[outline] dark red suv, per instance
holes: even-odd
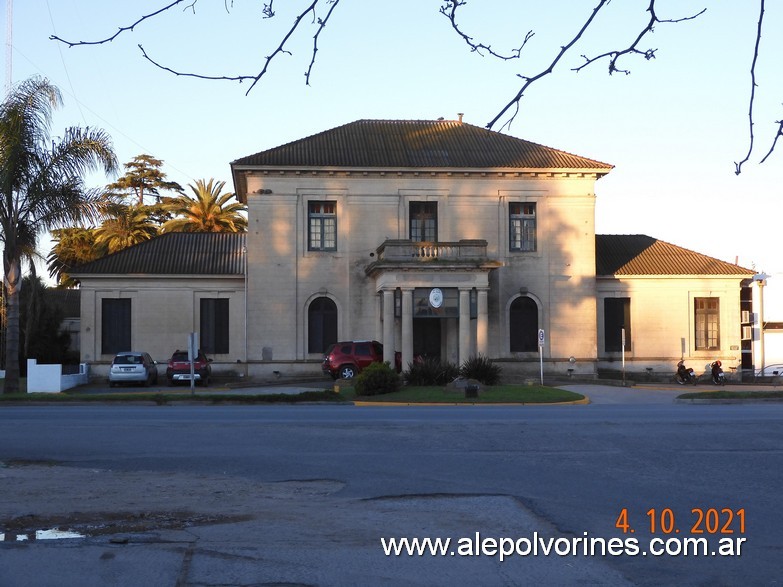
[[[349,341],[339,342],[329,346],[323,357],[322,366],[322,371],[334,379],[351,379],[360,373],[365,367],[374,362],[383,362],[383,345],[376,341],[368,341]],[[397,357],[395,362],[400,362]]]
[[[168,362],[166,373],[169,386],[181,381],[190,381],[190,364],[187,351],[176,350]],[[194,360],[194,372],[193,377],[196,382],[204,385],[208,385],[210,381],[212,372],[211,361],[200,349]]]

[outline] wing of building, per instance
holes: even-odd
[[[185,343],[188,332],[199,331],[203,347],[215,358],[215,369],[243,370],[252,377],[278,372],[316,374],[326,346],[341,340],[377,340],[384,343],[384,358],[391,361],[399,351],[404,365],[420,354],[458,363],[479,353],[500,362],[508,375],[537,372],[540,346],[548,372],[595,374],[601,368],[618,369],[623,355],[630,370],[669,369],[682,355],[696,363],[720,358],[737,366],[742,363],[742,297],[753,272],[643,235],[595,236],[595,185],[613,166],[457,121],[361,120],[231,162],[236,195],[249,206],[247,235],[169,234],[73,270],[82,287],[82,360],[102,364],[123,346],[146,350],[160,360]]]

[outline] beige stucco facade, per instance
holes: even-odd
[[[710,371],[707,366],[713,361],[721,359],[727,374],[741,367],[742,353],[742,337],[739,295],[741,279],[734,276],[670,276],[602,277],[597,282],[597,303],[600,319],[604,298],[629,298],[632,332],[628,337],[625,354],[626,367],[630,371],[644,372],[648,369],[656,373],[672,370],[673,361],[681,358],[699,374]],[[717,299],[719,311],[718,322],[720,326],[718,348],[699,349],[695,335],[696,329],[695,303],[698,298]],[[622,353],[607,351],[605,347],[604,320],[598,319],[599,367],[618,370],[622,362]]]
[[[509,307],[520,296],[532,298],[539,309],[538,325],[546,331],[544,353],[549,360],[563,361],[574,355],[592,362],[597,353],[595,289],[595,174],[519,174],[502,170],[450,172],[400,171],[396,172],[316,170],[289,172],[243,172],[248,208],[248,346],[250,359],[317,362],[322,354],[308,351],[308,304],[322,295],[334,301],[338,312],[337,339],[378,339],[410,359],[411,350],[404,348],[406,321],[399,315],[393,327],[384,331],[381,297],[398,288],[404,301],[414,289],[455,289],[463,295],[473,289],[483,311],[474,318],[445,318],[441,325],[441,358],[458,363],[479,351],[496,359],[537,361],[538,352],[513,353],[509,347]],[[408,240],[410,203],[434,201],[437,205],[437,239],[439,244],[469,241],[487,241],[476,266],[465,267],[439,255],[372,271],[383,243]],[[337,251],[309,251],[307,244],[308,202],[329,200],[336,203]],[[537,244],[535,251],[515,252],[509,251],[509,202],[531,202],[536,204]]]
[[[107,299],[124,298],[130,300],[131,308],[130,350],[144,350],[163,366],[158,368],[161,375],[174,350],[187,348],[189,332],[198,332],[201,318],[199,301],[203,298],[228,298],[231,309],[229,330],[230,334],[229,353],[211,356],[221,370],[234,369],[239,373],[244,373],[244,367],[231,367],[238,360],[243,361],[245,357],[244,331],[245,317],[244,313],[245,303],[244,279],[223,277],[203,278],[192,276],[117,275],[83,280],[81,286],[81,360],[91,364],[94,376],[106,374],[114,353],[102,350],[102,300]]]

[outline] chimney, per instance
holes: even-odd
[[[464,113],[458,113],[458,122],[462,123],[463,121],[463,119]]]

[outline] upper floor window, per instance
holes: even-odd
[[[509,251],[536,251],[536,203],[515,203],[513,202],[509,204]]]
[[[720,330],[719,307],[719,298],[711,297],[709,298],[695,298],[694,303],[695,327],[695,346],[696,350],[716,350],[720,348]]]
[[[437,242],[437,202],[410,202],[409,207],[410,231],[410,240],[414,241]]]
[[[308,250],[315,251],[337,251],[336,206],[336,202],[330,201],[310,201],[308,204]]]

